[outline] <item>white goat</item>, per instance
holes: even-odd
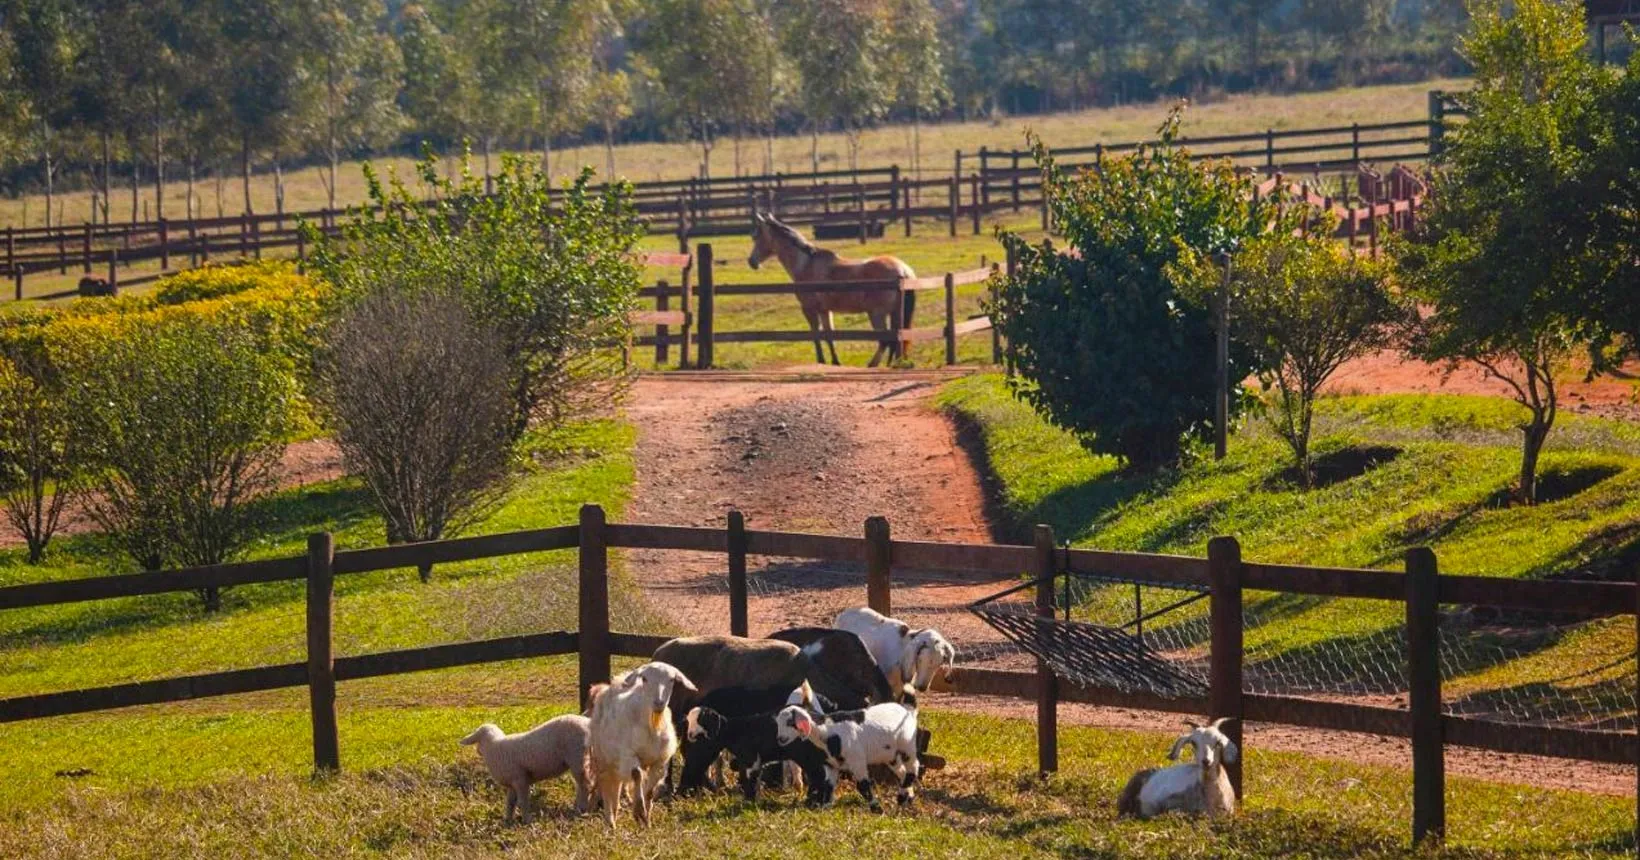
[[[666,765],[678,749],[678,740],[669,707],[674,685],[692,693],[699,692],[690,680],[671,665],[651,661],[613,680],[609,685],[594,685],[591,695],[589,769],[595,790],[600,797],[606,822],[613,828],[622,788],[630,779],[635,816],[647,826],[655,791],[665,775]]]
[[[832,791],[841,775],[853,780],[873,812],[882,809],[874,795],[870,770],[872,765],[884,765],[892,772],[899,785],[897,799],[903,806],[914,798],[914,785],[921,773],[917,747],[917,707],[915,694],[906,690],[903,703],[881,703],[859,711],[840,711],[825,715],[816,715],[797,705],[785,707],[776,717],[777,740],[782,745],[799,742],[809,742],[820,748],[828,757],[827,777]]]
[[[578,813],[586,812],[589,795],[589,782],[585,765],[590,722],[586,716],[566,715],[551,720],[523,733],[506,735],[494,724],[486,723],[460,741],[461,745],[475,745],[492,779],[506,789],[505,821],[510,821],[517,809],[527,825],[533,818],[530,790],[531,784],[555,778],[567,772],[575,784],[574,810]]]
[[[1238,746],[1219,730],[1229,718],[1220,718],[1205,727],[1187,721],[1191,731],[1175,741],[1168,757],[1176,762],[1184,746],[1193,746],[1195,761],[1162,768],[1149,768],[1136,773],[1125,786],[1117,802],[1118,815],[1146,819],[1165,812],[1175,810],[1217,818],[1233,814],[1235,806],[1235,795],[1223,763],[1237,761]]]
[[[939,631],[932,628],[914,629],[902,621],[885,616],[869,608],[860,607],[843,611],[835,618],[835,627],[855,633],[860,638],[886,677],[890,690],[901,690],[907,683],[918,691],[926,691],[939,670],[952,664],[955,659],[955,649]]]

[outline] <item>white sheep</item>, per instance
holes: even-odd
[[[634,812],[639,821],[647,826],[654,794],[666,772],[666,766],[679,747],[669,705],[675,685],[693,694],[699,691],[683,673],[665,663],[651,661],[613,680],[610,684],[592,686],[590,720],[589,771],[603,807],[605,821],[613,828],[623,785],[631,781]]]
[[[918,691],[927,690],[938,671],[951,665],[955,659],[955,649],[939,631],[932,628],[914,629],[902,621],[885,616],[869,608],[859,607],[842,611],[835,619],[835,627],[855,633],[860,638],[885,675],[890,689],[899,690],[908,684]]]
[[[1184,745],[1194,747],[1195,761],[1162,768],[1149,768],[1136,773],[1125,786],[1117,802],[1118,815],[1146,819],[1165,812],[1175,810],[1217,818],[1233,814],[1235,806],[1235,795],[1223,763],[1237,761],[1238,746],[1219,730],[1230,718],[1220,718],[1205,727],[1187,721],[1191,731],[1175,741],[1167,758],[1177,761]]]
[[[533,819],[530,786],[568,773],[575,784],[574,810],[578,813],[586,812],[589,795],[586,756],[590,721],[586,716],[564,715],[551,720],[523,733],[506,735],[495,724],[487,723],[460,740],[461,745],[475,745],[492,779],[506,789],[505,821],[511,821],[516,810],[520,810],[523,822],[527,824]]]
[[[827,794],[834,790],[839,775],[852,779],[872,810],[880,811],[881,807],[874,795],[870,770],[872,765],[884,765],[891,771],[899,785],[897,799],[902,805],[911,802],[921,770],[917,746],[917,707],[915,694],[907,689],[904,694],[904,704],[892,703],[877,704],[863,710],[834,712],[826,715],[816,715],[797,705],[785,707],[776,717],[776,733],[779,744],[809,742],[820,748],[828,757]]]

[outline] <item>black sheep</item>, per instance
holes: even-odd
[[[816,693],[836,703],[839,708],[850,710],[896,700],[885,676],[860,638],[851,631],[820,627],[795,627],[773,633],[768,638],[798,645],[809,660],[808,680]]]
[[[766,765],[791,760],[801,768],[807,787],[807,803],[814,806],[830,804],[835,789],[827,776],[827,755],[812,743],[798,742],[782,745],[777,738],[776,710],[747,716],[727,717],[707,707],[695,707],[687,716],[689,745],[685,753],[681,790],[698,787],[704,783],[707,770],[723,751],[729,751],[732,766],[739,776],[740,785],[747,800],[756,801]]]

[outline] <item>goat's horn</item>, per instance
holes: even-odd
[[[1187,720],[1182,723],[1189,728],[1193,730],[1199,729],[1201,726],[1195,722]]]
[[[1234,721],[1238,718],[1226,716],[1228,717],[1221,717],[1214,720],[1210,725],[1211,728],[1217,729],[1222,727],[1225,723]]]

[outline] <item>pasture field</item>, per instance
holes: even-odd
[[[1291,94],[1239,95],[1197,105],[1186,114],[1185,134],[1199,136],[1416,119],[1426,116],[1428,90],[1466,88],[1465,80],[1437,80],[1418,83]],[[1074,112],[926,125],[920,130],[924,177],[949,176],[954,150],[976,153],[981,145],[997,149],[1022,148],[1024,129],[1036,129],[1049,143],[1064,146],[1149,139],[1165,115],[1168,103],[1144,103]],[[633,143],[616,147],[616,174],[635,181],[686,178],[697,175],[701,149],[692,143]],[[911,126],[896,124],[864,133],[858,160],[861,168],[897,164],[909,171],[913,163]],[[314,210],[327,205],[322,165],[289,170],[285,175],[286,211]],[[553,173],[567,177],[587,164],[604,173],[607,157],[601,143],[553,150]],[[775,138],[774,167],[781,172],[809,171],[811,163],[808,135]],[[44,195],[23,198],[0,200],[0,225],[37,226],[43,222]],[[342,206],[358,203],[365,198],[365,185],[356,161],[339,166],[337,201]],[[848,144],[842,134],[823,134],[818,144],[822,171],[848,167]],[[77,224],[89,217],[90,191],[58,194],[64,221]],[[256,212],[274,212],[275,196],[272,173],[253,175],[252,198]],[[243,191],[232,169],[221,187],[221,212],[232,216],[243,210]],[[748,138],[742,142],[742,174],[764,173],[764,141]],[[218,215],[218,187],[214,180],[196,183],[195,194],[201,217]],[[186,212],[186,185],[178,180],[165,185],[165,208],[170,218],[182,218]],[[734,175],[732,141],[725,138],[713,149],[712,175]],[[115,221],[130,220],[129,177],[117,177],[112,207]],[[370,159],[379,167],[413,179],[412,160],[403,156]],[[153,210],[152,174],[138,195]],[[184,168],[172,163],[170,173],[180,177]]]

